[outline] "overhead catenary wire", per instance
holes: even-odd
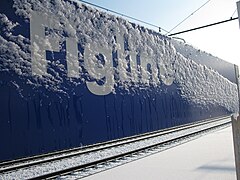
[[[158,28],[159,32],[162,30],[167,33],[170,32],[157,25],[144,21],[128,15],[121,13],[118,12],[107,8],[101,6],[93,3],[88,2],[83,0],[79,0],[79,1],[89,5],[94,6],[96,7],[112,13],[128,18],[142,23],[153,27]]]
[[[237,10],[237,8],[236,8],[231,17],[232,19]]]
[[[198,11],[208,3],[212,0],[209,0],[202,5],[188,16],[169,31],[166,30],[157,25],[141,20],[125,14],[121,13],[118,12],[101,6],[84,0],[77,0],[79,1],[86,4],[99,8],[112,13],[128,18],[148,25],[159,29],[159,33],[162,30],[167,33],[165,35],[171,36],[180,34],[196,30],[212,26],[228,22],[234,20],[238,19],[238,17],[234,18],[233,17],[233,16],[236,12],[237,9],[235,10],[230,18],[230,19],[214,23],[203,26],[198,27],[183,31],[175,33],[170,34],[171,30],[172,31],[185,21],[195,13]],[[176,38],[175,36],[174,38]]]
[[[183,31],[175,33],[168,35],[171,36],[176,35],[188,32],[200,29],[212,26],[224,23],[231,21],[236,20],[239,18],[237,17],[234,18],[230,17],[232,18],[226,20],[210,24],[198,27]]]
[[[167,33],[166,35],[170,34],[170,33],[184,22],[189,18],[195,13],[198,11],[212,0],[209,0],[206,2],[193,12],[184,19],[179,23],[175,26],[168,32]]]

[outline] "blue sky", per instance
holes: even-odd
[[[168,28],[168,29],[174,26],[180,21],[183,19],[180,19],[187,16],[191,13],[196,9],[206,2],[206,0],[195,0],[193,4],[193,0],[183,0],[179,1],[173,0],[150,0],[146,1],[140,0],[120,0],[122,1],[116,0],[87,0],[85,1],[90,2],[116,11],[121,13],[126,14],[151,23],[161,26],[163,26],[163,28]],[[129,20],[132,21],[134,20]]]
[[[90,0],[85,0],[87,1],[110,9],[148,22],[159,26],[169,31],[176,25],[202,5],[209,0],[150,0],[146,1],[140,0]],[[235,20],[227,23],[179,35],[178,37],[184,38],[187,42],[195,47],[210,53],[213,55],[235,64],[240,65],[240,55],[239,51],[240,45],[240,32],[238,20]],[[236,0],[210,0],[205,6],[195,13],[187,20],[172,32],[176,32],[189,29],[200,26],[228,19],[230,18],[236,9]],[[157,31],[157,29],[138,22],[137,23]],[[237,11],[233,17],[237,17]],[[128,21],[134,22],[132,19]]]

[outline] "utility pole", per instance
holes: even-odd
[[[235,162],[236,170],[237,180],[240,180],[240,117],[238,113],[237,117],[233,115],[231,118],[232,122],[232,126],[233,138],[234,146]],[[239,110],[238,110],[240,113],[240,99],[239,82],[239,78],[240,80],[239,73],[239,69],[237,65],[234,65],[235,72],[236,78],[237,88],[238,94]]]
[[[234,144],[235,162],[236,170],[237,180],[240,180],[240,117],[238,113],[238,116],[236,117],[232,116],[232,121],[233,139]],[[240,78],[239,73],[239,69],[237,65],[234,65],[236,79],[238,95],[239,108],[239,112],[240,114],[240,99],[239,82]],[[237,4],[238,15],[239,21],[239,28],[240,26],[240,1],[238,1]]]

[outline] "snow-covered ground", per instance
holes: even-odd
[[[168,134],[164,134],[157,136],[151,137],[138,141],[127,144],[121,145],[114,147],[104,149],[97,151],[93,151],[89,153],[85,153],[66,158],[62,158],[61,160],[53,160],[52,162],[44,163],[34,166],[27,168],[20,168],[17,170],[7,173],[0,174],[0,179],[28,179],[43,175],[49,173],[58,171],[81,165],[117,155],[132,151],[141,148],[150,146],[156,144],[179,137],[212,127],[228,122],[229,122],[229,118],[225,118],[220,120],[211,122],[194,127],[190,127],[186,129],[179,130],[175,129],[176,130]],[[143,158],[151,154],[165,150],[183,143],[188,141],[191,139],[199,137],[195,136],[191,138],[185,138],[185,140],[179,140],[176,142],[168,143],[170,144],[157,148],[155,152],[149,151],[145,151],[142,155],[138,154],[136,156],[132,156],[129,160],[125,157],[125,161],[116,161],[112,164],[104,165],[100,167],[99,166],[92,169],[85,169],[84,171],[76,172],[73,174],[61,177],[61,179],[75,179],[84,177],[97,172],[104,171],[111,168],[118,166],[137,159]],[[52,159],[66,156],[70,153],[63,154],[44,158],[45,160],[50,158]],[[73,152],[69,154],[77,154],[81,152],[81,150]],[[40,160],[33,160],[25,163],[34,163]],[[5,167],[0,167],[0,170],[5,169]]]
[[[217,179],[226,180],[232,180],[236,179],[232,134],[232,130],[230,126],[228,128],[206,135],[200,138],[190,142],[150,156],[109,170],[84,178],[84,180],[124,180],[128,179],[135,180],[157,180],[161,179],[166,180],[177,180],[181,179],[188,180],[213,180]]]

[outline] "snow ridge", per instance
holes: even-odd
[[[46,59],[46,64],[43,62],[37,64],[39,74],[33,75],[32,55],[34,50],[36,56],[41,56],[40,46],[30,42],[33,39],[12,33],[19,24],[12,22],[5,14],[0,14],[0,23],[3,28],[3,32],[0,38],[0,71],[14,73],[18,75],[23,79],[28,79],[26,83],[34,88],[43,87],[49,91],[59,92],[67,95],[68,91],[64,85],[64,81],[74,86],[84,83],[93,94],[100,95],[106,95],[110,93],[116,93],[116,89],[123,89],[129,92],[135,89],[142,89],[151,90],[151,88],[156,88],[160,90],[163,84],[169,86],[173,84],[177,84],[182,97],[195,104],[203,105],[214,104],[224,107],[231,112],[236,112],[238,108],[236,84],[232,83],[217,72],[205,66],[196,63],[190,59],[187,59],[176,51],[174,47],[167,37],[135,24],[129,22],[121,18],[101,12],[97,10],[71,0],[38,1],[32,0],[14,0],[14,7],[16,15],[20,16],[28,25],[35,12],[44,18],[52,19],[48,22],[57,22],[45,32],[45,38],[38,37],[39,42],[42,42],[47,49],[58,49],[64,53],[69,53],[66,49],[67,38],[77,42],[77,58],[79,62],[79,67],[71,68],[72,72],[68,72],[58,59],[54,61]],[[54,46],[50,39],[58,37],[59,43],[58,47]],[[96,50],[90,47],[96,47],[102,50],[99,57],[96,58]],[[70,53],[69,57],[75,57],[75,53]],[[48,69],[48,73],[44,72],[45,65]],[[55,70],[52,66],[58,67],[58,71]],[[52,52],[53,60],[55,57],[54,51]],[[85,59],[88,54],[89,60]]]

